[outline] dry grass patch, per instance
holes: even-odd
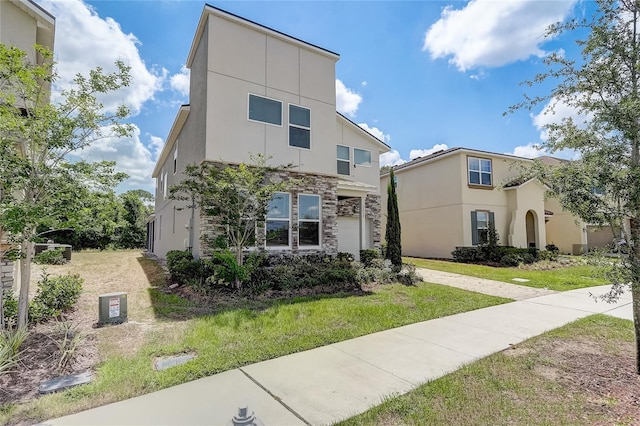
[[[595,315],[532,339],[469,365],[451,374],[426,384],[403,396],[389,400],[382,405],[342,423],[342,425],[479,425],[638,425],[640,417],[640,378],[635,371],[634,336],[632,322],[599,315]]]

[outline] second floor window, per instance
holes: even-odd
[[[248,116],[249,120],[257,121],[279,126],[282,126],[282,102],[275,100],[251,94],[249,94]]]
[[[337,145],[337,174],[345,175],[349,176],[351,172],[350,169],[350,148],[347,146]]]
[[[372,165],[371,156],[371,152],[367,150],[356,148],[354,148],[354,165],[360,166],[371,167]]]
[[[310,149],[310,110],[306,108],[289,104],[289,146],[300,148]]]
[[[485,159],[473,157],[468,157],[468,183],[471,185],[492,186],[492,164],[490,159]]]

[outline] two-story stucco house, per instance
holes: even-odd
[[[489,223],[493,222],[500,238],[499,244],[520,247],[535,247],[541,249],[551,243],[557,245],[562,253],[577,253],[587,248],[587,232],[585,224],[569,213],[563,210],[555,199],[545,199],[546,187],[537,180],[518,181],[520,166],[530,164],[533,160],[514,156],[458,147],[440,151],[395,167],[399,210],[402,229],[402,243],[403,255],[420,257],[449,258],[456,247],[477,245],[485,240]],[[390,176],[385,174],[381,176],[381,187],[386,188]],[[386,221],[386,197],[382,198],[383,225]]]
[[[156,183],[155,213],[149,224],[149,249],[162,258],[171,249],[191,249],[195,256],[207,255],[200,236],[211,231],[210,221],[184,203],[168,199],[169,188],[181,180],[185,166],[208,161],[229,164],[249,163],[251,154],[263,153],[271,165],[294,164],[290,172],[305,182],[287,193],[277,195],[269,207],[266,223],[269,232],[263,243],[264,248],[297,254],[350,252],[357,255],[359,250],[378,246],[381,236],[379,176],[379,154],[389,151],[388,146],[336,111],[335,67],[340,55],[206,4],[200,18],[186,64],[190,71],[190,103],[180,108],[153,172]]]
[[[31,0],[1,0],[0,5],[0,43],[9,46],[14,46],[26,52],[29,60],[35,63],[40,63],[43,59],[34,51],[34,45],[38,44],[52,50],[54,45],[55,17]],[[19,274],[20,270],[19,265],[3,259],[0,264],[0,289],[11,288],[13,284],[20,281]],[[9,247],[6,241],[6,235],[4,234],[0,244],[0,250],[5,250]],[[18,103],[17,107],[25,107]]]

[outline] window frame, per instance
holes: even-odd
[[[489,210],[481,209],[471,210],[471,226],[472,246],[477,246],[488,243],[488,233],[492,223],[495,228],[495,213]],[[478,214],[486,214],[486,228],[482,228],[478,227]],[[482,240],[480,230],[484,230],[486,233],[486,239]]]
[[[178,145],[176,140],[173,158],[173,174],[175,175],[177,172],[177,167],[178,149]]]
[[[277,127],[283,127],[283,102],[280,100],[261,95],[256,94],[249,92],[247,96],[247,120],[253,122],[258,123],[265,124]],[[250,117],[250,113],[251,109],[250,107],[251,103],[251,97],[253,96],[259,98],[265,99],[276,102],[280,103],[280,124],[271,123],[271,122],[254,119]]]
[[[298,247],[306,249],[313,249],[322,247],[322,198],[319,194],[299,193],[297,197],[298,215],[297,221],[298,235]],[[301,244],[300,235],[300,226],[302,222],[311,223],[318,223],[318,245],[305,245]],[[305,219],[301,218],[300,211],[300,198],[304,196],[311,197],[315,197],[318,202],[318,219]]]
[[[353,147],[353,162],[354,166],[359,167],[369,167],[369,168],[373,167],[372,152],[369,150],[365,150],[367,149]],[[369,153],[369,163],[368,165],[363,163],[359,165],[356,161],[356,150]]]
[[[347,149],[349,153],[349,159],[347,160],[342,159],[338,157],[338,149],[336,149],[336,154],[337,162],[341,162],[339,161],[345,162],[349,165],[348,166],[349,173],[347,174],[340,173],[338,167],[336,169],[336,174],[343,176],[350,176],[351,174],[351,147],[346,145],[338,144],[336,144],[336,148],[341,147],[347,148]]]
[[[267,208],[267,213],[265,217],[264,226],[264,245],[265,249],[270,250],[290,250],[292,246],[292,228],[291,224],[292,220],[292,211],[291,194],[287,192],[277,192],[273,194],[275,196],[279,194],[286,194],[288,198],[288,203],[287,207],[288,217],[286,218],[269,218],[269,213]],[[288,225],[288,246],[281,245],[275,246],[269,246],[267,237],[268,221],[277,222],[286,222]]]
[[[478,188],[489,189],[493,189],[493,170],[492,159],[490,158],[471,156],[467,156],[467,182],[469,187]],[[472,170],[470,163],[472,159],[479,160],[479,170]],[[489,161],[490,172],[482,171],[482,161]],[[479,183],[471,183],[471,172],[478,173]],[[484,175],[489,174],[490,184],[483,184],[482,179],[483,173]]]
[[[168,195],[168,181],[167,183],[168,177],[168,173],[166,172],[164,172],[162,176],[163,176],[163,184],[162,182],[163,190],[163,199],[167,199]]]
[[[298,149],[311,150],[312,146],[311,129],[311,109],[307,107],[298,104],[288,103],[288,146],[291,148]],[[303,147],[291,145],[291,127],[309,131],[309,147]],[[291,121],[291,106],[298,108],[303,109],[308,111],[309,115],[309,128],[302,125],[294,124]]]

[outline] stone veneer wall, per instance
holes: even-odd
[[[7,290],[12,288],[14,279],[13,275],[14,269],[14,263],[10,261],[6,260],[2,260],[0,263],[0,290]]]
[[[338,178],[330,176],[284,171],[272,174],[271,179],[275,181],[299,181],[288,191],[291,195],[291,250],[271,250],[270,253],[279,254],[319,254],[336,255],[338,251],[337,216],[356,216],[360,214],[360,198],[349,198],[338,201],[337,190]],[[321,235],[322,243],[321,248],[306,248],[298,246],[298,194],[306,194],[321,195]],[[367,194],[365,201],[366,218],[372,220],[373,246],[379,249],[381,241],[380,195]],[[216,236],[223,232],[216,223],[215,218],[205,216],[201,214],[200,227],[202,248],[201,252],[204,257],[210,256],[211,252],[208,242],[213,240]],[[264,247],[264,233],[258,232],[256,238],[258,247]]]
[[[321,254],[334,255],[338,253],[337,244],[337,185],[338,179],[330,176],[318,175],[295,172],[277,172],[270,177],[275,181],[288,181],[295,180],[300,181],[288,191],[291,195],[290,199],[291,205],[291,250],[275,250],[269,251],[278,254],[284,253],[297,254]],[[321,195],[321,248],[306,248],[298,246],[298,194],[304,194]],[[208,217],[201,215],[200,228],[201,232],[202,252],[205,257],[210,255],[209,242],[221,232],[216,223],[215,218]],[[258,246],[264,246],[264,233],[258,232],[256,237]]]

